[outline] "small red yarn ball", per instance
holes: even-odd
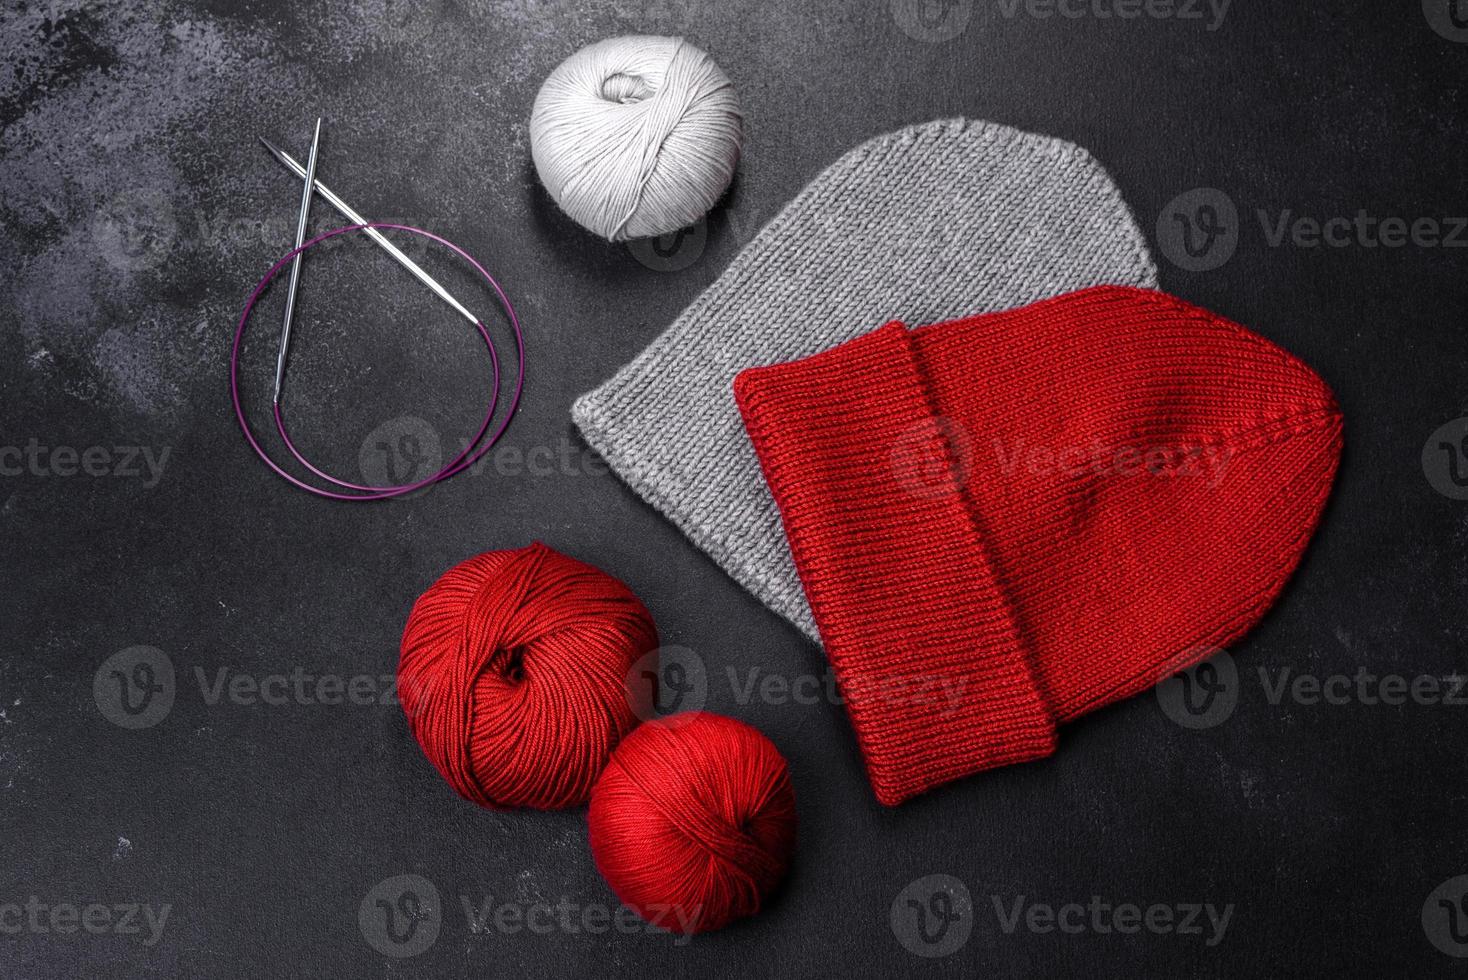
[[[755,913],[784,876],[793,854],[797,823],[794,794],[785,759],[769,739],[747,724],[717,714],[693,713],[648,721],[622,740],[592,792],[588,821],[591,850],[598,869],[621,901],[652,924],[682,934],[710,931]]]
[[[537,542],[525,548],[483,553],[449,570],[417,600],[404,631],[399,662],[398,695],[415,739],[446,781],[462,796],[485,807],[555,809],[584,803],[616,744],[648,713],[627,677],[635,662],[657,648],[657,633],[649,612],[625,584],[607,574]]]

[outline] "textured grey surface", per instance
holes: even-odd
[[[1468,211],[1462,170],[1468,46],[1415,2],[1233,3],[1215,30],[1212,18],[1039,16],[1006,0],[921,4],[649,0],[278,3],[201,0],[9,3],[0,18],[0,649],[0,977],[89,977],[952,976],[1437,975],[1461,966],[1434,946],[1468,854],[1463,706],[1276,697],[1278,678],[1449,677],[1467,669],[1468,512],[1439,448],[1468,407],[1468,285],[1461,247],[1300,244],[1277,225],[1358,215],[1442,222]],[[963,114],[1083,144],[1105,163],[1158,255],[1163,287],[1245,324],[1309,362],[1341,397],[1347,453],[1324,525],[1281,604],[1234,654],[1240,690],[1221,724],[1185,729],[1154,698],[1138,698],[1072,725],[1054,758],[961,781],[889,811],[876,805],[817,648],[761,605],[616,478],[574,434],[569,406],[659,336],[789,199],[849,147],[909,124]],[[359,679],[368,692],[394,667],[400,631],[414,597],[456,559],[537,539],[622,577],[644,599],[710,708],[755,723],[791,760],[802,838],[788,885],[760,918],[683,945],[662,934],[474,927],[463,906],[615,905],[589,860],[583,813],[493,814],[460,801],[422,758],[396,705],[296,696],[291,677]],[[224,361],[248,289],[290,241],[296,186],[253,140],[261,132],[301,154],[317,113],[326,116],[322,179],[370,217],[411,220],[463,244],[501,277],[528,327],[532,373],[506,449],[481,470],[406,502],[334,507],[289,489],[252,457],[230,413]],[[534,181],[524,127],[540,79],[584,43],[630,32],[686,33],[732,76],[750,123],[739,177],[705,227],[656,252],[599,243],[563,217]],[[345,475],[408,470],[462,439],[483,396],[484,357],[463,325],[366,243],[348,243],[305,264],[287,403],[307,450]],[[1010,928],[1010,910],[1091,902],[1233,905],[1227,935],[1135,933]],[[435,887],[441,924],[432,946],[407,959],[380,954],[358,921],[410,874]],[[176,673],[171,708],[146,729],[110,721],[111,657],[143,644],[164,654]],[[1228,262],[1203,270],[1154,234],[1174,227],[1174,199],[1214,188],[1235,206]],[[17,925],[11,906],[168,905],[162,936]],[[936,874],[966,885],[973,913],[931,946],[890,914],[930,906]],[[268,395],[278,305],[267,305],[247,357],[252,396]],[[485,297],[426,249],[412,251],[467,295]]]
[[[734,404],[732,384],[738,371],[807,357],[896,319],[918,325],[1019,306],[1087,286],[1114,284],[1157,287],[1157,270],[1134,218],[1104,169],[1085,150],[1070,143],[984,121],[949,119],[904,128],[851,149],[797,195],[658,339],[606,383],[577,400],[571,412],[584,437],[645,500],[663,512],[740,583],[813,639],[819,638],[771,496]]]

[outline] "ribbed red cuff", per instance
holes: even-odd
[[[745,370],[734,381],[736,399],[784,522],[785,530],[879,801],[890,806],[942,783],[985,769],[1043,757],[1055,750],[1056,724],[1041,695],[1007,601],[995,577],[979,525],[961,489],[963,454],[936,411],[904,325],[895,321],[857,340],[799,362]]]

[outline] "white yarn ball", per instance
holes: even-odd
[[[602,237],[616,241],[664,235],[697,222],[718,201],[735,175],[742,135],[741,113],[731,81],[706,53],[677,37],[627,36],[597,42],[575,53],[552,72],[537,94],[530,121],[531,151],[537,171],[549,194],[572,219]]]

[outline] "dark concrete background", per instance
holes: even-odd
[[[1468,49],[1444,2],[1234,3],[1225,10],[1105,2],[1069,18],[1008,0],[914,4],[720,0],[227,2],[223,0],[6,0],[0,37],[0,454],[0,739],[0,977],[1112,975],[1428,975],[1463,968],[1444,908],[1465,892],[1468,780],[1463,694],[1384,704],[1355,675],[1448,679],[1467,668],[1468,506],[1450,468],[1468,409],[1466,230],[1463,105]],[[890,811],[874,803],[840,707],[740,695],[751,669],[789,679],[823,671],[823,655],[741,590],[592,458],[567,421],[570,401],[641,350],[805,181],[859,140],[910,123],[964,113],[1080,141],[1109,167],[1149,236],[1213,187],[1239,214],[1204,260],[1159,249],[1165,288],[1247,324],[1312,364],[1336,389],[1347,417],[1347,455],[1322,529],[1280,605],[1234,653],[1233,712],[1211,728],[1177,725],[1156,697],[1143,696],[1069,726],[1053,759],[966,779]],[[457,559],[538,539],[620,576],[647,601],[667,642],[692,650],[708,676],[707,706],[760,726],[789,758],[800,807],[801,845],[786,887],[759,918],[696,940],[568,927],[472,930],[463,906],[616,908],[589,858],[583,813],[486,813],[456,798],[420,755],[396,706],[215,695],[220,678],[323,677],[380,687],[414,596]],[[498,274],[527,325],[530,381],[505,445],[524,451],[411,500],[349,507],[307,497],[268,473],[241,439],[228,402],[225,367],[234,322],[250,286],[289,243],[298,187],[254,142],[263,133],[302,153],[315,115],[327,117],[321,177],[370,217],[413,221],[463,244]],[[741,178],[705,229],[660,258],[595,241],[555,211],[529,167],[526,120],[539,80],[581,44],[630,32],[687,34],[735,79],[749,122]],[[346,475],[401,469],[461,439],[483,389],[483,359],[463,327],[368,245],[351,242],[307,263],[291,382],[291,415],[308,448]],[[1225,935],[1110,931],[1004,930],[1002,910],[1093,902],[1232,909]],[[438,892],[436,940],[411,958],[383,954],[358,919],[415,874]],[[108,658],[142,645],[175,669],[172,707],[146,728],[122,728]],[[890,921],[936,874],[958,879],[972,898],[936,945]],[[1270,239],[1280,219],[1354,217],[1423,223],[1416,241]],[[1353,679],[1342,704],[1272,690],[1298,674]],[[246,353],[255,409],[269,373],[277,305]],[[169,914],[158,935],[118,906]],[[315,228],[339,223],[318,204]]]

